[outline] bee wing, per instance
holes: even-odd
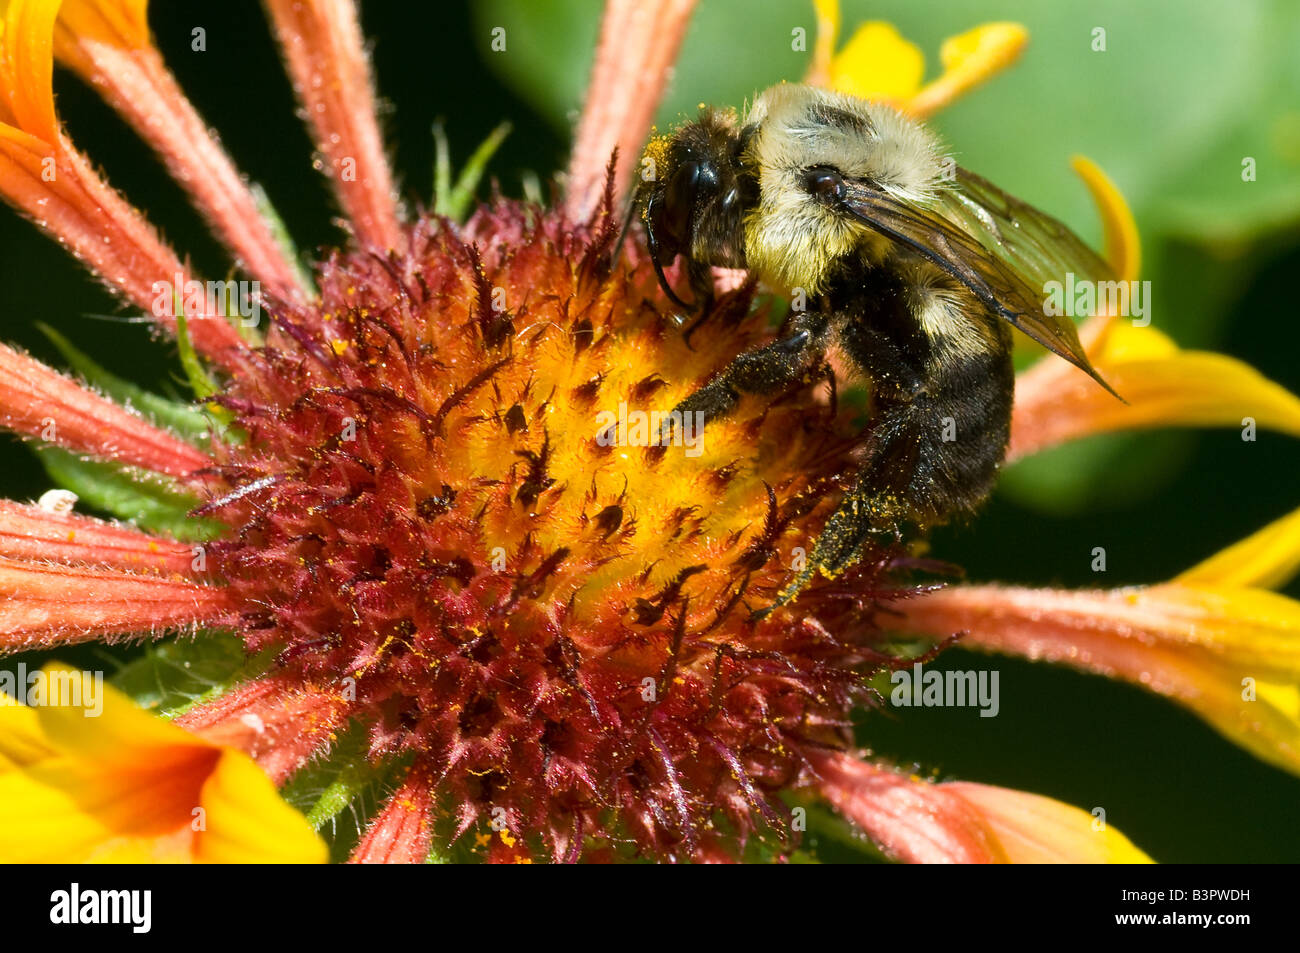
[[[842,208],[852,217],[943,269],[970,289],[980,301],[1019,330],[1085,372],[1114,395],[1113,391],[1089,362],[1072,321],[1066,316],[1050,315],[1044,312],[1045,282],[1063,279],[1066,271],[1099,278],[1111,275],[1108,267],[1059,221],[1004,193],[977,176],[960,169],[957,188],[940,199],[940,210],[932,211],[902,201],[878,189],[849,181]]]
[[[941,211],[1027,280],[1039,286],[1053,280],[1064,282],[1067,273],[1074,273],[1078,278],[1099,281],[1116,279],[1113,269],[1061,221],[1002,190],[987,180],[959,166],[956,171],[955,187],[941,195]]]

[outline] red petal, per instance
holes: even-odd
[[[105,459],[111,459],[180,478],[211,464],[209,458],[195,448],[30,357],[0,344],[0,426],[73,451]]]
[[[281,784],[315,754],[330,743],[346,717],[348,706],[341,693],[320,690],[285,675],[273,675],[244,684],[204,705],[197,706],[177,719],[176,723],[213,743],[237,748],[250,755],[277,784]]]
[[[153,570],[185,573],[191,570],[193,552],[187,544],[152,536],[127,526],[110,523],[71,513],[60,515],[35,506],[0,500],[0,556],[18,560],[90,564],[129,570]]]
[[[165,630],[215,624],[230,618],[230,608],[225,590],[178,579],[113,570],[35,564],[0,557],[0,650],[33,649],[134,633],[163,634]]]

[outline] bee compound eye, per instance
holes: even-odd
[[[676,245],[682,245],[688,237],[689,228],[694,204],[694,188],[699,175],[699,164],[695,162],[687,162],[680,165],[673,173],[664,191],[659,229]]]
[[[805,173],[805,185],[810,194],[825,201],[835,201],[842,200],[845,195],[845,185],[842,175],[836,170],[824,167],[813,167]]]

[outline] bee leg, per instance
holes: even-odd
[[[664,426],[666,430],[661,438],[670,441],[674,419],[683,419],[687,413],[702,413],[705,419],[722,416],[732,410],[743,394],[761,395],[774,393],[815,375],[822,365],[830,333],[830,320],[823,315],[807,313],[794,323],[790,335],[738,356],[707,384],[679,403]]]
[[[853,485],[825,525],[803,567],[764,614],[794,599],[818,573],[833,579],[860,560],[873,536],[887,546],[901,539],[900,528],[905,522],[926,529],[944,522],[956,513],[972,511],[990,492],[1008,442],[1013,376],[1009,355],[997,353],[970,358],[945,374],[935,375],[920,393],[879,398],[872,426],[870,452]]]
[[[753,614],[755,619],[762,619],[774,610],[794,600],[819,572],[829,578],[835,578],[861,559],[866,542],[872,535],[884,537],[883,542],[895,542],[901,538],[897,521],[890,512],[889,502],[860,476],[853,488],[847,493],[825,525],[803,567],[778,595],[771,605]]]

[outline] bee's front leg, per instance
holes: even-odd
[[[665,437],[671,439],[672,418],[684,419],[687,413],[702,413],[704,421],[725,415],[733,409],[743,394],[762,395],[775,393],[802,381],[810,380],[820,374],[830,337],[830,319],[824,315],[805,312],[793,323],[787,336],[740,355],[704,386],[679,403],[665,426]]]

